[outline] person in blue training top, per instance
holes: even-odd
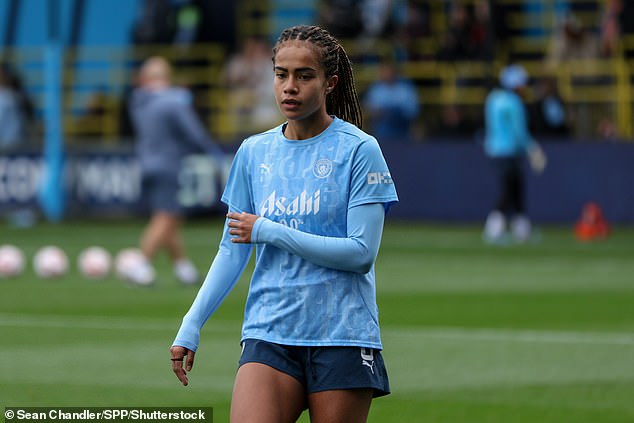
[[[266,132],[247,138],[237,151],[222,199],[228,209],[222,240],[202,287],[184,318],[171,348],[172,370],[185,386],[198,348],[201,328],[236,283],[246,265],[255,245],[256,259],[246,304],[241,339],[242,349],[231,404],[231,422],[294,422],[307,407],[313,422],[363,422],[367,418],[372,398],[389,393],[389,384],[381,353],[382,346],[379,328],[374,266],[379,247],[386,211],[399,200],[389,170],[376,139],[361,130],[361,111],[348,56],[336,39],[323,29],[313,26],[297,26],[283,30],[273,49],[274,90],[277,103],[287,122]]]
[[[420,108],[418,96],[415,85],[409,80],[399,75],[396,64],[386,59],[380,64],[379,73],[379,79],[370,85],[365,95],[363,105],[370,118],[370,131],[382,142],[398,141],[403,142],[409,142],[412,135],[412,125],[419,113]]]
[[[191,94],[188,90],[171,85],[171,66],[164,57],[154,56],[145,60],[139,69],[138,80],[139,86],[134,90],[130,99],[129,109],[134,131],[137,139],[135,147],[141,170],[143,195],[150,209],[151,217],[141,237],[140,247],[147,260],[143,265],[135,268],[127,277],[136,282],[148,283],[154,279],[155,272],[150,262],[159,250],[166,249],[173,264],[174,275],[184,284],[200,283],[197,269],[186,255],[181,229],[185,212],[178,198],[179,184],[179,176],[183,163],[183,159],[194,154],[210,154],[217,160],[221,160],[223,154],[220,148],[213,142],[191,105]]]
[[[499,196],[493,210],[487,215],[483,235],[486,242],[500,242],[506,238],[507,225],[509,226],[514,239],[519,242],[526,242],[531,236],[531,223],[526,214],[524,199],[524,179],[522,169],[522,158],[528,154],[529,162],[534,171],[541,173],[546,165],[546,157],[542,149],[529,133],[525,108],[521,95],[528,82],[528,75],[521,65],[510,65],[502,69],[500,76],[500,88],[494,89],[487,97],[485,104],[485,137],[484,146],[486,155],[491,159],[495,167],[500,187]]]

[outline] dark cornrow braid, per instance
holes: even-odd
[[[361,128],[362,124],[362,118],[361,107],[355,85],[351,62],[345,51],[336,38],[331,35],[328,31],[316,26],[301,25],[291,27],[282,31],[273,49],[273,61],[275,61],[276,54],[284,43],[290,41],[306,41],[311,43],[319,49],[325,71],[326,78],[337,74],[339,79],[335,89],[326,97],[326,105],[327,113],[334,115]]]

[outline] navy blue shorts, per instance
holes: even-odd
[[[239,361],[239,365],[252,362],[264,364],[291,376],[295,378],[305,387],[307,394],[323,391],[349,389],[374,389],[374,397],[384,396],[390,393],[389,383],[387,373],[380,350],[368,348],[341,346],[307,347],[282,345],[254,339],[248,339],[243,342],[243,350]]]
[[[152,174],[150,175],[144,175],[142,179],[142,192],[145,206],[152,212],[161,211],[176,215],[182,215],[183,209],[178,199],[179,185],[177,176],[168,174]]]

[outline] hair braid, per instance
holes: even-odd
[[[361,128],[362,124],[362,118],[361,107],[355,85],[351,62],[345,51],[336,38],[324,29],[316,26],[301,25],[291,27],[282,31],[273,49],[273,59],[275,63],[275,56],[284,43],[290,41],[306,41],[317,47],[321,56],[321,62],[324,68],[326,79],[336,74],[339,78],[336,88],[326,97],[326,107],[327,113],[332,114]]]

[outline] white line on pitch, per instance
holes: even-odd
[[[494,341],[538,343],[590,344],[634,345],[634,333],[596,332],[562,331],[540,330],[516,330],[489,328],[414,328],[392,327],[383,327],[383,336],[406,336],[453,340]]]
[[[595,344],[634,345],[634,333],[562,331],[542,330],[516,330],[489,328],[408,328],[400,326],[383,326],[384,337],[408,337],[458,340],[540,343]],[[181,319],[154,318],[79,316],[12,314],[0,313],[0,327],[34,327],[112,330],[173,331],[177,329]],[[232,321],[216,321],[212,319],[205,327],[209,330],[222,333],[234,333],[239,323]]]
[[[136,318],[134,317],[124,318],[89,316],[36,315],[18,314],[10,314],[0,313],[0,326],[9,327],[35,327],[110,330],[172,331],[177,330],[180,323],[180,319],[150,318]],[[224,332],[231,333],[235,332],[235,322],[217,321],[208,325],[210,329],[216,332]]]

